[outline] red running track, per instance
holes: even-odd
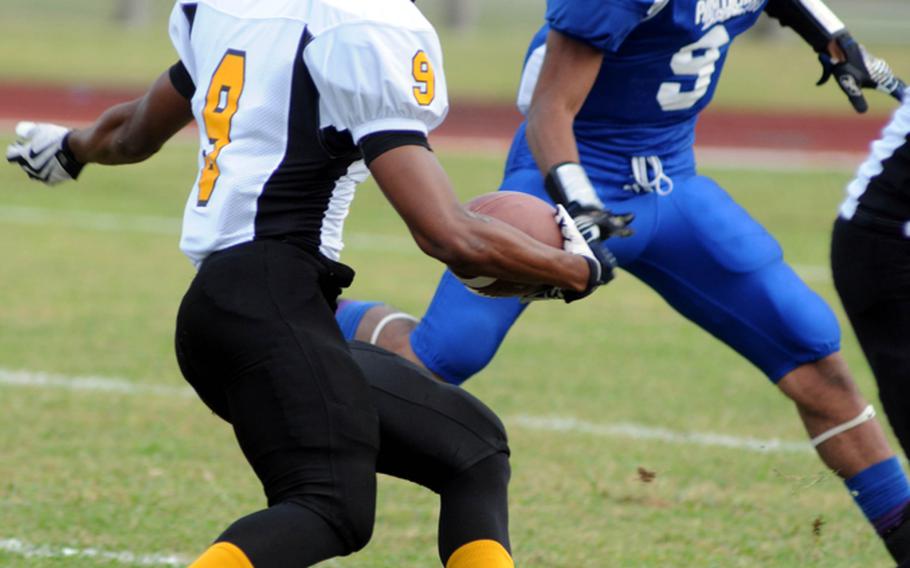
[[[791,112],[737,111],[719,109],[706,111],[700,119],[697,128],[697,144],[704,147],[789,150],[859,153],[866,152],[870,141],[876,138],[887,120],[885,116],[854,115],[846,104],[842,115],[817,115]],[[84,122],[92,119],[109,106],[137,97],[142,93],[134,89],[75,87],[21,83],[0,83],[0,120],[7,121],[25,119],[63,122]],[[437,136],[508,142],[521,119],[513,105],[465,100],[454,100],[447,121],[435,132]]]

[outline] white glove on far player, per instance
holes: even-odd
[[[59,125],[44,123],[20,122],[16,128],[17,142],[7,147],[6,158],[11,163],[17,163],[31,178],[49,185],[54,185],[77,178],[84,165],[74,158],[66,143],[66,138],[70,130]]]

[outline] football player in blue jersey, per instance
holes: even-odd
[[[548,0],[545,26],[534,37],[527,53],[518,102],[527,119],[516,132],[500,189],[525,192],[564,204],[583,225],[586,215],[611,210],[634,214],[634,236],[608,241],[618,265],[652,287],[675,309],[751,361],[795,404],[821,460],[845,479],[847,487],[898,563],[910,567],[910,523],[905,522],[910,495],[907,478],[839,353],[840,329],[832,310],[785,264],[778,242],[714,181],[697,173],[693,154],[694,128],[698,115],[710,102],[732,40],[752,26],[763,11],[795,30],[819,55],[824,71],[822,82],[833,76],[858,113],[868,109],[861,89],[875,88],[899,98],[904,88],[885,63],[856,43],[838,18],[818,0]],[[452,272],[445,273],[425,317],[415,326],[406,315],[373,303],[347,302],[336,315],[347,335],[370,339],[424,365],[444,380],[458,385],[487,365],[511,326],[528,305],[516,299],[489,299],[470,293]],[[617,216],[616,234],[625,235],[623,216]]]

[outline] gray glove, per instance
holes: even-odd
[[[71,130],[55,124],[44,123],[20,122],[16,128],[17,142],[7,147],[6,158],[11,163],[17,163],[31,178],[53,186],[66,181],[76,180],[84,165],[75,159],[67,144],[67,138]]]

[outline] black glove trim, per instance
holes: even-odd
[[[567,303],[571,303],[584,298],[591,294],[599,287],[608,283],[615,278],[614,269],[617,265],[615,257],[606,247],[597,243],[593,243],[591,249],[596,258],[583,256],[589,267],[589,276],[587,286],[585,290],[580,292],[569,290],[562,290],[562,299]]]
[[[556,203],[565,206],[570,214],[574,214],[572,209],[596,208],[600,209],[602,205],[594,187],[582,166],[576,162],[567,161],[557,164],[550,169],[545,178],[545,189],[549,197]]]
[[[827,14],[815,13],[818,8],[799,0],[769,0],[764,11],[771,17],[777,19],[782,26],[791,28],[818,53],[827,53],[828,43],[838,34],[845,28],[833,29],[827,24],[837,24],[844,25],[829,9]],[[827,21],[832,15],[837,21],[835,22]],[[828,8],[822,4],[823,9]]]
[[[545,177],[545,189],[547,194],[554,203],[566,206],[569,204],[567,195],[566,195],[558,176],[557,171],[559,168],[567,165],[581,165],[575,162],[568,161],[557,164],[550,169]]]
[[[70,176],[73,180],[77,179],[85,165],[85,164],[76,159],[72,152],[68,142],[71,133],[67,133],[63,138],[61,142],[61,147],[55,157],[63,168]]]

